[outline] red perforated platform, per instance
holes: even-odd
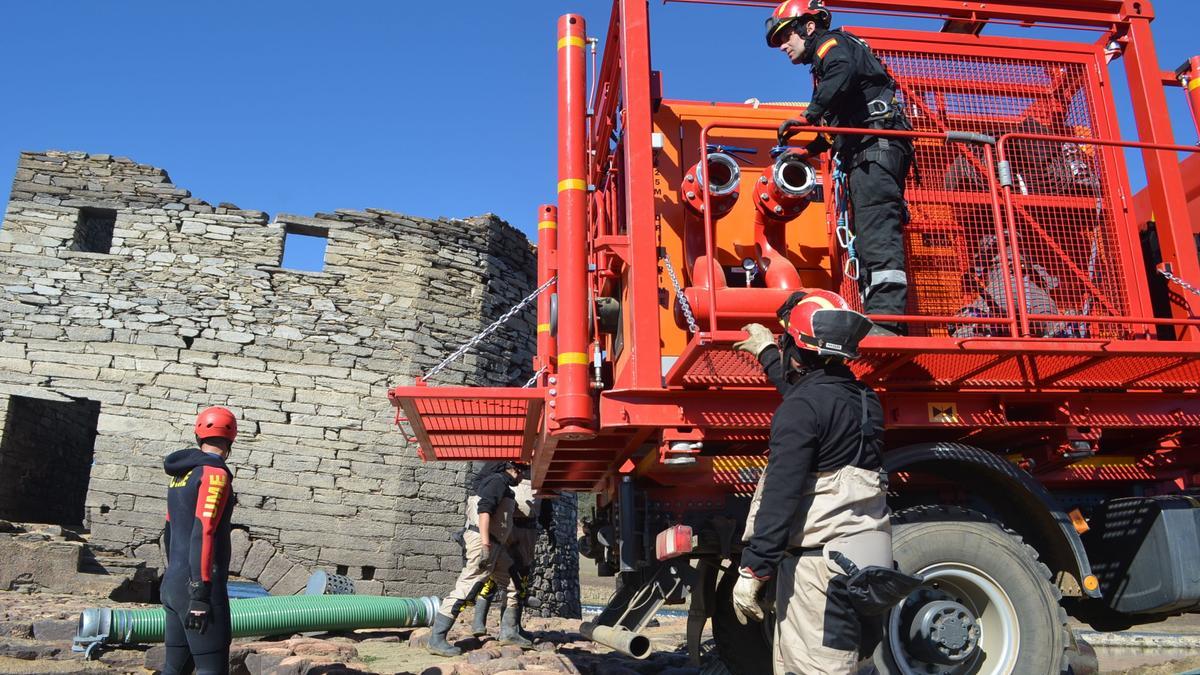
[[[398,421],[407,422],[414,435],[408,440],[418,442],[418,453],[423,460],[484,460],[521,459],[524,452],[532,448],[532,439],[539,431],[546,390],[540,388],[412,387],[395,387],[389,391],[389,399],[396,408]]]
[[[757,361],[749,354],[732,350],[729,344],[704,345],[694,338],[665,377],[668,386],[698,387],[725,386],[765,386],[767,382]]]

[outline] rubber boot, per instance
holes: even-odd
[[[462,650],[447,641],[447,633],[453,625],[456,617],[438,613],[435,618],[428,641],[427,650],[433,654],[446,657],[453,657],[461,655]]]
[[[487,616],[492,600],[490,598],[480,595],[476,600],[472,625],[472,632],[477,637],[483,637],[487,635],[487,627],[486,629]]]
[[[510,644],[525,648],[532,648],[534,643],[521,634],[521,619],[524,607],[518,602],[512,607],[505,607],[502,612],[499,635],[498,639],[501,644]]]

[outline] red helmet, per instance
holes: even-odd
[[[196,437],[202,440],[217,437],[226,439],[232,442],[236,439],[237,431],[237,420],[231,411],[222,407],[210,407],[200,412],[197,416],[194,429]]]
[[[797,21],[801,24],[809,20],[815,21],[822,28],[828,28],[831,22],[831,13],[825,8],[823,0],[784,0],[774,11],[771,17],[766,20],[766,40],[769,47],[778,48],[783,42],[782,36],[784,28]]]
[[[787,333],[798,347],[815,351],[822,356],[836,356],[848,359],[858,358],[858,343],[869,331],[873,324],[869,318],[851,309],[846,301],[836,293],[821,289],[801,289],[792,295],[780,309],[779,317]]]

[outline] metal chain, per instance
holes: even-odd
[[[1200,289],[1181,278],[1176,276],[1166,269],[1160,268],[1157,271],[1168,280],[1176,284],[1195,295],[1200,296]]]
[[[697,333],[699,330],[689,303],[683,291],[675,270],[666,251],[664,249],[662,258],[664,262],[666,270],[674,287],[679,304],[687,322],[689,333]]]
[[[544,374],[547,370],[547,366],[542,366],[538,371],[534,373],[532,377],[521,387],[524,388],[530,388],[535,384],[542,374]]]
[[[465,354],[485,338],[493,332],[547,289],[556,282],[557,276],[551,278],[514,306],[498,319],[459,348],[427,373],[421,379],[426,382],[452,362]]]

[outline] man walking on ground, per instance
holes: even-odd
[[[514,512],[513,525],[508,544],[508,550],[512,563],[510,570],[510,583],[508,589],[502,589],[490,578],[476,602],[473,623],[473,632],[478,638],[486,635],[486,616],[494,598],[499,595],[502,612],[499,639],[501,643],[516,644],[523,647],[532,647],[532,642],[523,634],[522,617],[525,607],[539,607],[538,599],[529,596],[535,550],[539,530],[547,530],[552,548],[557,545],[554,531],[553,504],[550,500],[534,498],[532,486],[527,477],[514,488],[516,506]]]
[[[232,475],[225,463],[237,434],[237,418],[226,408],[212,407],[200,412],[193,425],[198,448],[188,448],[171,453],[164,461],[164,468],[169,477],[166,540],[167,566],[161,589],[162,602],[166,613],[164,640],[166,652],[164,675],[180,675],[194,671],[199,675],[223,675],[229,672],[231,625],[227,584],[230,555],[230,524],[233,507]]]
[[[453,590],[443,601],[434,620],[427,648],[433,654],[450,657],[461,655],[461,649],[447,642],[447,635],[466,602],[478,595],[490,576],[500,589],[508,586],[512,561],[505,548],[512,529],[515,495],[512,488],[518,485],[526,468],[517,462],[506,461],[497,463],[482,472],[475,486],[475,492],[467,499],[466,530],[463,535],[466,557],[466,563]]]

